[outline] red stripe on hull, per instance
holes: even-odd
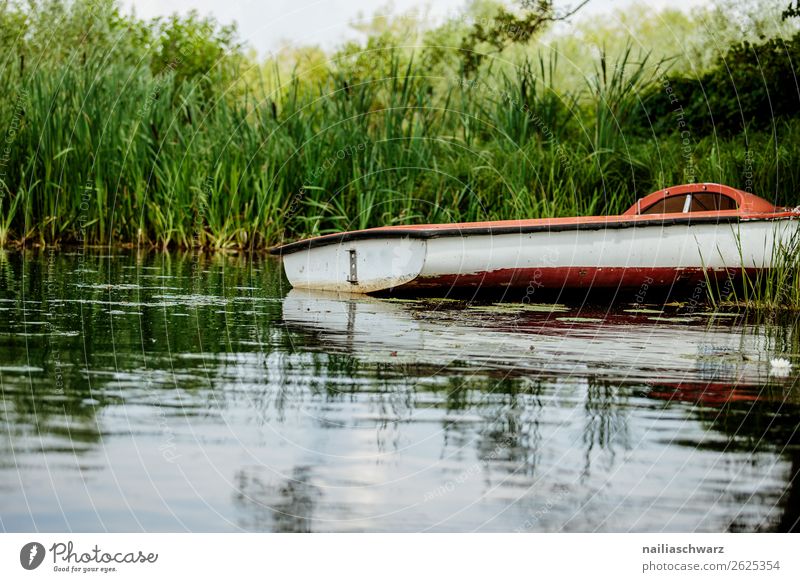
[[[667,287],[677,284],[691,284],[706,281],[706,274],[710,280],[722,281],[729,276],[736,279],[741,278],[742,269],[730,269],[706,270],[699,268],[641,267],[543,267],[537,268],[502,269],[471,274],[456,274],[431,277],[419,277],[397,289],[456,287],[454,288],[543,288],[550,289],[573,288],[636,288],[646,285],[653,287]],[[758,269],[748,269],[748,274],[754,275]]]

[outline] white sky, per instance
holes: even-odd
[[[219,21],[224,23],[237,22],[241,39],[246,41],[262,55],[278,48],[284,40],[295,44],[318,44],[326,48],[331,48],[346,39],[359,36],[350,27],[350,23],[356,20],[360,14],[368,17],[376,11],[383,11],[390,5],[393,13],[401,13],[413,9],[421,9],[427,6],[433,19],[438,22],[446,15],[458,13],[465,5],[467,0],[394,0],[390,1],[374,0],[125,0],[125,4],[134,8],[138,16],[146,18],[167,15],[175,12],[185,13],[193,8],[203,15],[211,14]],[[588,15],[610,13],[613,9],[627,5],[633,0],[592,0],[579,14],[584,18]],[[712,0],[648,0],[647,4],[655,9],[669,7],[685,9],[708,3]],[[565,7],[576,5],[580,0],[561,0],[556,6]]]

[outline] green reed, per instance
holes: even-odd
[[[741,273],[733,273],[737,278],[737,284],[733,285],[707,281],[708,300],[715,307],[754,309],[767,312],[794,311],[800,309],[800,230],[795,220],[787,224],[776,223],[775,230],[776,236],[769,249],[769,260],[771,268],[753,273],[742,269]],[[744,263],[742,246],[739,243],[740,262]]]
[[[211,68],[203,78],[179,78],[175,71],[105,49],[19,67],[12,58],[0,63],[0,79],[7,88],[0,100],[0,127],[7,146],[0,186],[0,246],[77,244],[100,245],[130,244],[163,248],[262,249],[286,240],[340,230],[391,224],[463,221],[619,213],[649,191],[685,181],[688,168],[698,181],[725,182],[772,198],[788,191],[794,197],[800,185],[799,122],[780,122],[773,132],[723,139],[715,136],[694,138],[688,157],[679,133],[656,136],[642,131],[642,91],[654,81],[659,66],[626,51],[617,59],[602,54],[595,75],[582,90],[559,90],[557,57],[524,62],[514,70],[482,71],[472,78],[434,73],[420,56],[391,50],[381,73],[358,76],[343,63],[335,63],[326,75],[254,82],[246,63],[233,75]]]

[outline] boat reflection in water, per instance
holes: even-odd
[[[456,362],[480,366],[487,372],[498,371],[542,377],[603,377],[624,381],[649,381],[657,374],[659,378],[677,381],[708,380],[720,377],[755,383],[769,380],[769,358],[764,336],[757,326],[744,325],[736,317],[700,315],[671,315],[655,309],[634,308],[611,311],[583,309],[576,315],[573,309],[560,305],[530,304],[477,304],[446,300],[386,300],[356,295],[327,293],[292,289],[283,303],[283,319],[288,325],[318,334],[320,344],[328,348],[338,348],[362,359],[377,361],[408,362],[447,366]]]
[[[500,495],[497,520],[483,522],[483,529],[550,530],[583,531],[712,531],[795,530],[798,522],[798,397],[793,378],[771,377],[769,359],[784,346],[770,327],[748,322],[740,315],[698,313],[680,309],[616,308],[611,311],[528,304],[485,305],[454,301],[397,301],[293,289],[283,302],[283,318],[293,340],[302,346],[317,345],[331,357],[348,356],[355,366],[408,377],[413,401],[395,419],[407,425],[426,421],[431,409],[446,411],[434,416],[441,424],[443,467],[427,466],[426,471],[441,471],[441,490],[427,500],[445,505],[442,515],[453,509],[457,518],[443,521],[433,529],[457,529],[463,508],[487,506]],[[473,448],[484,488],[468,490],[463,473],[444,470],[448,460]]]

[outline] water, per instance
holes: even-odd
[[[225,255],[49,252],[0,253],[0,416],[0,528],[11,531],[786,531],[798,526],[800,454],[797,374],[771,369],[769,359],[779,355],[798,363],[798,323],[731,314],[708,314],[705,307],[645,305],[640,294],[609,309],[584,306],[347,298],[287,289],[277,261]]]

